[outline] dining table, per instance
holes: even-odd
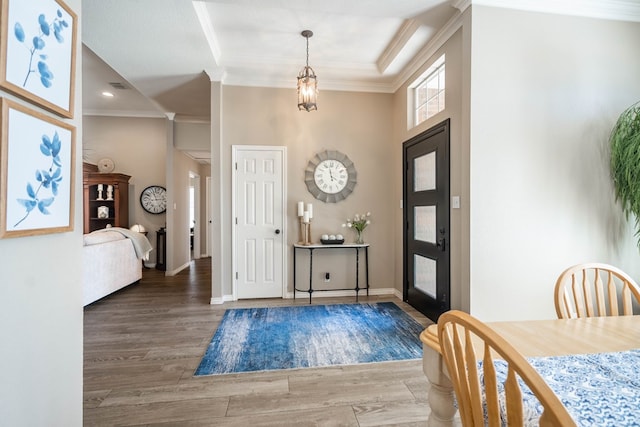
[[[610,316],[566,319],[487,322],[489,326],[509,342],[539,370],[546,366],[546,370],[573,372],[572,376],[560,378],[563,387],[575,381],[572,393],[581,395],[585,391],[601,394],[594,399],[605,413],[598,416],[623,418],[625,422],[613,422],[609,425],[640,425],[640,338],[640,316]],[[423,346],[423,370],[430,384],[428,402],[431,410],[428,421],[429,426],[451,426],[459,424],[455,408],[453,386],[449,379],[438,340],[437,325],[433,323],[419,335]],[[565,405],[578,425],[589,425],[589,421],[580,423],[581,416],[588,420],[594,414],[579,414],[583,406],[590,410],[590,406],[579,402],[574,408]],[[594,365],[604,361],[609,372],[604,374],[589,372],[584,367],[597,371],[603,369]],[[570,369],[557,368],[563,364],[577,361]],[[610,377],[617,377],[618,382],[609,384]],[[591,381],[594,376],[603,376],[597,381]],[[552,387],[554,391],[563,400],[561,393]],[[590,381],[588,385],[583,384],[585,379]]]

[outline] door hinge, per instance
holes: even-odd
[[[235,165],[235,169],[237,172],[238,168],[238,164],[236,161]]]
[[[235,221],[235,225],[238,225],[238,220],[236,216]]]
[[[238,272],[236,272],[235,275],[236,280],[238,280],[239,274],[238,276]]]

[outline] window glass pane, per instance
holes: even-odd
[[[414,276],[414,287],[426,294],[434,299],[437,299],[436,276],[436,261],[416,254],[414,256],[414,265],[415,269]]]
[[[426,75],[423,75],[418,81],[414,82],[415,86],[410,86],[411,94],[414,100],[414,109],[413,114],[415,126],[429,118],[444,110],[445,106],[444,102],[445,82],[445,58],[443,54],[428,71]]]
[[[418,109],[416,113],[417,115],[417,123],[420,123],[428,118],[427,113],[427,108],[425,104]]]
[[[436,242],[436,206],[418,206],[414,208],[414,239],[435,244]]]
[[[429,118],[439,112],[438,100],[437,96],[428,101],[427,106],[427,114]]]
[[[435,152],[432,152],[414,159],[414,190],[415,192],[419,191],[432,190],[436,188],[436,163]]]
[[[417,96],[416,106],[419,107],[425,103],[428,98],[427,93],[427,89],[425,85],[417,87],[416,90],[416,98]]]

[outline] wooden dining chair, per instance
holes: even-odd
[[[557,279],[555,289],[555,305],[558,318],[574,318],[607,316],[630,315],[640,311],[640,289],[634,280],[623,271],[611,265],[600,263],[583,263],[567,268]]]
[[[442,353],[455,393],[462,423],[464,427],[496,426],[507,425],[511,427],[523,426],[526,409],[523,404],[523,393],[519,382],[526,384],[543,408],[543,412],[538,421],[540,426],[575,426],[575,423],[559,399],[528,361],[508,342],[484,323],[466,313],[454,310],[443,313],[438,320],[438,335]],[[503,387],[499,387],[494,362],[497,358],[504,360],[507,365],[507,375]]]

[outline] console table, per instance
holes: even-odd
[[[311,305],[313,292],[320,291],[355,290],[356,294],[356,302],[358,301],[358,297],[360,289],[366,289],[367,297],[369,294],[368,256],[369,244],[341,244],[333,245],[313,244],[309,245],[293,244],[293,273],[294,301],[295,299],[296,291],[305,292],[309,293],[309,302]],[[332,250],[351,250],[355,250],[355,266],[356,270],[355,279],[355,288],[330,289],[313,289],[313,256],[315,250]],[[308,289],[298,289],[296,285],[296,252],[299,250],[305,250],[309,251],[309,285]],[[359,270],[360,250],[364,250],[365,260],[365,287],[359,287]]]

